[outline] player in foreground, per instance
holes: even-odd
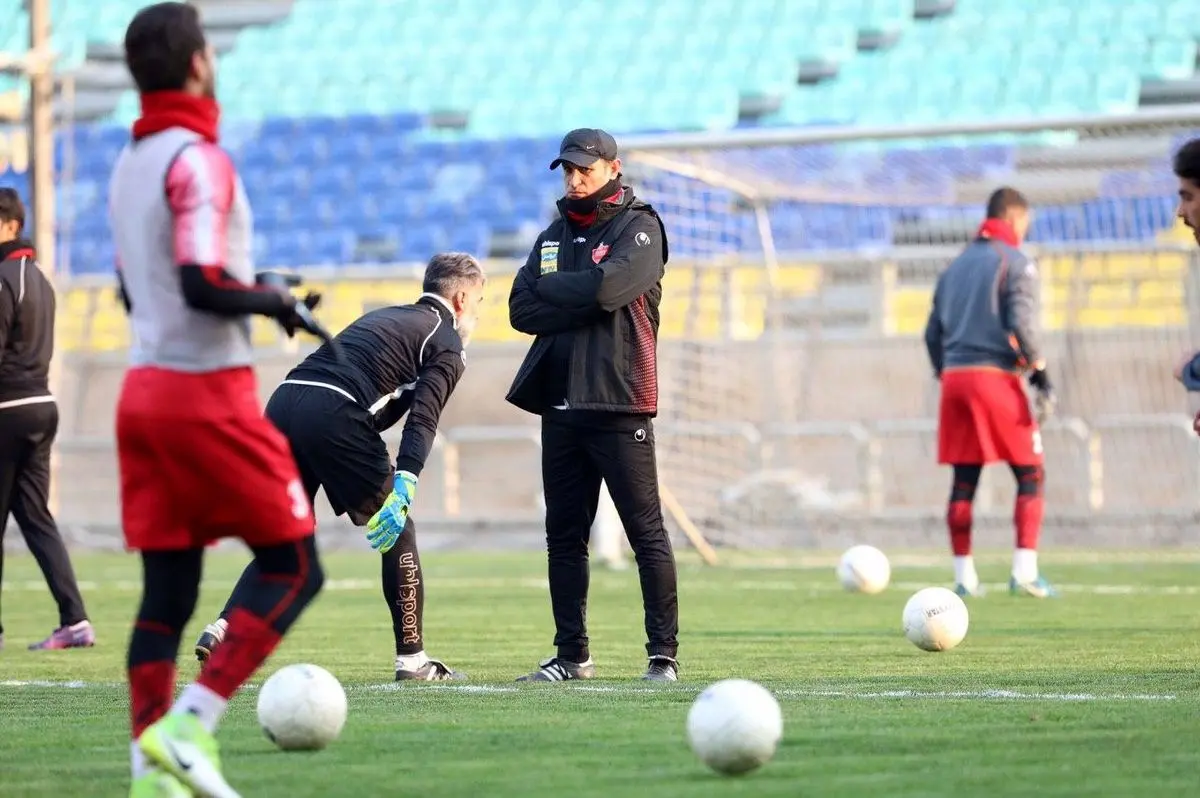
[[[309,503],[322,486],[334,512],[368,528],[368,540],[382,555],[383,595],[391,613],[396,647],[395,680],[441,681],[466,678],[425,654],[423,640],[424,583],[413,522],[409,515],[420,475],[434,441],[441,413],[465,369],[465,346],[476,323],[486,277],[477,261],[468,254],[447,253],[434,256],[426,267],[422,296],[413,304],[380,308],[359,318],[335,337],[347,359],[340,363],[325,344],[294,368],[268,401],[266,415],[287,438],[297,462]],[[231,612],[259,577],[256,561],[246,568],[220,618],[207,626],[196,644],[196,657],[204,662],[225,640]],[[380,434],[408,414],[394,469]]]
[[[313,538],[314,518],[285,439],[261,414],[252,364],[249,314],[275,317],[291,335],[303,322],[289,293],[256,285],[250,251],[252,236],[250,209],[229,155],[219,146],[213,51],[206,43],[196,9],[182,3],[159,3],[140,10],[125,32],[125,61],[140,94],[141,114],[115,166],[110,185],[110,220],[118,261],[120,287],[133,327],[131,358],[118,401],[116,424],[123,524],[127,548],[141,552],[144,589],[129,645],[128,664],[133,742],[131,796],[238,796],[222,776],[215,731],[230,698],[268,657],[322,586],[323,576]],[[257,575],[230,613],[226,642],[173,704],[178,643],[198,599],[205,545],[225,537],[241,537],[254,553]]]
[[[45,639],[28,647],[43,650],[89,647],[96,642],[69,556],[49,505],[51,449],[58,429],[59,417],[56,401],[49,388],[49,368],[53,353],[56,300],[53,286],[40,270],[33,245],[22,237],[26,210],[16,190],[0,187],[0,573],[3,569],[3,538],[10,511],[43,574],[58,609],[59,626]],[[4,644],[3,629],[0,625],[0,649]]]
[[[623,184],[616,141],[604,130],[580,129],[566,134],[550,167],[563,169],[564,196],[559,202],[561,217],[540,234],[526,262],[514,280],[509,300],[510,323],[519,331],[536,336],[506,398],[517,407],[540,416],[550,598],[555,627],[556,653],[520,681],[561,681],[592,678],[596,674],[585,623],[589,583],[588,542],[602,483],[607,485],[635,556],[642,590],[648,659],[645,680],[677,681],[678,615],[677,576],[673,551],[662,517],[652,419],[657,412],[658,382],[656,352],[661,284],[668,255],[667,234],[656,212]]]
[[[1037,265],[1019,250],[1030,225],[1029,205],[1024,196],[1012,188],[1002,188],[993,193],[987,205],[987,217],[974,240],[938,278],[924,338],[932,366],[942,384],[938,428],[938,461],[953,466],[953,479],[947,518],[954,561],[955,591],[963,597],[983,594],[971,554],[972,505],[983,466],[998,461],[1009,463],[1018,485],[1014,512],[1016,543],[1009,587],[1011,594],[1044,598],[1056,595],[1054,589],[1039,573],[1036,553],[1043,513],[1043,451],[1040,431],[1019,375],[1026,370],[1041,413],[1049,411],[1054,397],[1037,338],[1037,322],[1039,315]]]
[[[1179,202],[1176,214],[1192,232],[1197,244],[1200,244],[1200,137],[1187,142],[1176,152],[1173,163],[1173,170],[1178,180],[1178,192]],[[1186,357],[1175,370],[1174,375],[1185,387],[1192,394],[1200,393],[1200,351]],[[1196,433],[1200,436],[1200,412],[1197,412],[1193,426]]]

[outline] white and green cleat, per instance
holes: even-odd
[[[1058,591],[1046,580],[1042,576],[1032,581],[1021,583],[1014,578],[1010,578],[1009,587],[1010,594],[1016,596],[1022,596],[1042,599],[1058,597]]]
[[[240,798],[239,794],[226,782],[221,772],[218,744],[214,736],[192,714],[171,712],[145,730],[138,740],[139,747],[150,762],[162,769],[203,798]]]
[[[153,769],[132,780],[129,796],[133,798],[191,798],[194,794],[192,790],[170,774],[157,768]]]

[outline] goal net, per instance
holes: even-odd
[[[1042,284],[1042,323],[1051,376],[1059,396],[1058,411],[1042,430],[1047,460],[1047,536],[1057,544],[1151,546],[1194,530],[1200,491],[1200,462],[1187,397],[1170,373],[1197,338],[1197,249],[1190,233],[1174,219],[1176,185],[1169,160],[1179,144],[1200,130],[1200,106],[1143,111],[1135,115],[901,129],[751,130],[725,136],[694,135],[639,140],[626,145],[626,170],[639,193],[661,211],[673,251],[664,285],[659,438],[661,477],[711,541],[744,548],[837,547],[878,528],[893,545],[942,545],[948,469],[937,466],[934,434],[938,393],[921,338],[936,276],[977,230],[988,194],[1004,184],[1025,192],[1036,212],[1028,249],[1038,260]],[[977,498],[976,514],[982,525],[1009,526],[1014,479],[1002,469],[988,469]]]

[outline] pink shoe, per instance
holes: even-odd
[[[89,621],[85,620],[70,626],[63,626],[53,631],[48,638],[40,642],[29,645],[29,650],[57,650],[73,648],[92,647],[95,642],[95,632]]]

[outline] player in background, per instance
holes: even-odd
[[[0,188],[0,573],[3,569],[3,538],[10,511],[43,574],[59,612],[59,626],[48,638],[29,647],[42,650],[90,647],[96,642],[66,547],[48,505],[51,473],[50,458],[59,420],[57,405],[49,385],[49,368],[53,353],[56,300],[53,286],[40,270],[32,244],[22,237],[25,220],[25,207],[15,189]],[[0,626],[0,649],[4,643],[3,630]]]
[[[1200,244],[1200,138],[1187,141],[1175,154],[1173,162],[1173,170],[1178,180],[1178,192],[1179,202],[1176,213],[1178,217],[1192,232],[1197,244]],[[1200,392],[1200,351],[1187,356],[1175,370],[1174,375],[1190,393]],[[1194,431],[1200,436],[1200,411],[1194,419]]]
[[[1009,463],[1017,483],[1014,517],[1016,543],[1009,585],[1010,594],[1044,598],[1056,595],[1053,587],[1038,573],[1037,548],[1043,514],[1043,452],[1040,430],[1021,381],[1021,372],[1027,372],[1041,412],[1052,406],[1053,394],[1038,340],[1039,289],[1036,264],[1019,250],[1030,225],[1029,204],[1023,195],[1011,188],[1000,188],[988,199],[987,216],[975,238],[938,278],[925,334],[928,355],[941,386],[938,432],[938,461],[954,468],[947,518],[954,561],[955,592],[964,597],[983,594],[971,554],[972,504],[984,465],[996,462]]]
[[[126,65],[140,93],[141,113],[110,177],[109,210],[121,291],[132,325],[131,361],[118,399],[116,433],[126,547],[141,553],[144,587],[127,654],[133,743],[131,796],[238,796],[222,776],[215,731],[230,698],[262,664],[321,588],[323,576],[313,539],[314,518],[285,438],[262,416],[252,364],[250,314],[276,318],[291,335],[303,324],[294,298],[285,291],[257,285],[251,257],[252,225],[247,199],[229,155],[219,145],[213,52],[206,42],[196,8],[171,1],[142,8],[129,24],[124,41]],[[257,576],[230,614],[226,642],[175,700],[176,661],[181,635],[198,599],[205,545],[225,537],[240,537],[254,553]],[[311,308],[319,298],[312,294],[305,301]]]
[[[346,360],[340,363],[328,345],[323,345],[292,370],[267,402],[266,415],[289,440],[310,503],[322,486],[336,515],[347,514],[356,525],[367,525],[370,545],[382,553],[382,592],[391,614],[396,647],[395,680],[441,681],[466,678],[425,654],[423,636],[424,582],[413,522],[409,515],[421,472],[433,444],[440,416],[466,367],[465,348],[476,322],[486,280],[476,259],[460,252],[433,256],[424,274],[423,293],[415,303],[375,309],[355,321],[336,337]],[[231,612],[259,577],[256,562],[246,568],[220,618],[207,626],[196,644],[196,657],[204,662],[226,637]],[[408,415],[394,468],[380,434]]]

